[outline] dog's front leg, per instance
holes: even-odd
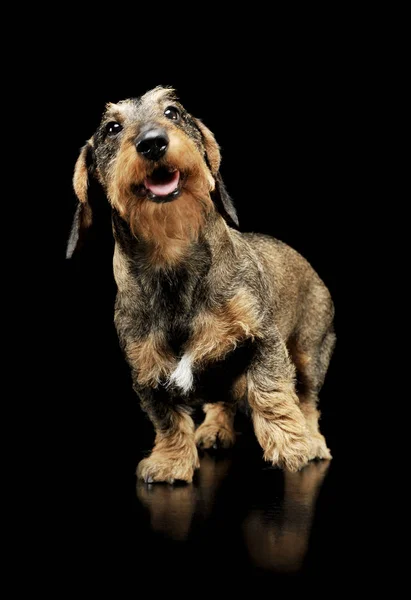
[[[155,444],[150,456],[139,463],[137,470],[137,477],[148,483],[161,482],[167,482],[172,483],[177,480],[192,482],[194,470],[199,467],[199,462],[197,450],[194,439],[194,423],[186,408],[182,405],[171,405],[155,390],[147,389],[143,390],[139,389],[138,393],[141,399],[142,408],[147,413],[155,428],[156,433]]]
[[[310,439],[304,416],[299,407],[299,401],[295,391],[294,374],[294,368],[288,354],[286,346],[276,331],[259,342],[254,358],[247,373],[248,401],[251,408],[255,434],[264,452],[264,459],[290,471],[297,471],[309,462]]]

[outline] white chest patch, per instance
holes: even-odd
[[[180,388],[184,393],[188,393],[191,389],[193,384],[193,378],[192,367],[193,361],[189,354],[184,354],[180,360],[176,368],[170,376],[169,381],[169,385],[173,384]]]

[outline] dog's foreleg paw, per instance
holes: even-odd
[[[199,462],[196,448],[194,446],[194,450],[187,454],[182,455],[178,455],[171,453],[153,451],[152,455],[140,461],[137,468],[137,478],[149,483],[164,482],[173,483],[176,481],[192,482],[195,469],[199,467]]]
[[[277,420],[271,420],[257,417],[255,420],[255,429],[257,437],[264,451],[264,459],[274,465],[285,469],[292,472],[298,471],[308,464],[310,457],[311,440],[308,432],[301,419],[300,422],[283,420],[284,422]]]
[[[310,460],[309,447],[309,440],[299,439],[301,440],[290,440],[280,447],[280,448],[275,444],[264,452],[264,459],[279,467],[292,472],[297,472],[306,466]]]

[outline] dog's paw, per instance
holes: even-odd
[[[303,422],[299,423],[294,421],[291,426],[290,422],[280,423],[277,421],[260,418],[257,423],[257,428],[255,427],[257,437],[264,451],[264,459],[274,465],[292,472],[298,471],[308,464],[310,457],[311,440],[308,432]]]
[[[196,445],[200,448],[206,449],[215,448],[213,449],[222,448],[226,449],[234,445],[236,437],[235,432],[232,428],[228,428],[212,423],[204,423],[199,426],[195,433],[195,439]]]
[[[310,443],[310,460],[319,459],[323,459],[332,460],[332,455],[326,444],[325,437],[319,433],[312,436]]]
[[[280,448],[275,444],[264,452],[264,459],[279,467],[291,472],[295,472],[299,471],[307,465],[310,459],[309,446],[309,440],[301,438],[297,440],[290,440]]]
[[[173,483],[176,481],[183,481],[188,483],[192,482],[195,469],[199,467],[199,461],[196,448],[195,453],[191,452],[189,456],[176,456],[174,453],[169,455],[163,452],[158,452],[154,451],[149,457],[140,461],[137,468],[137,478],[143,480],[147,483],[164,482]]]

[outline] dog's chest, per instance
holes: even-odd
[[[253,301],[241,290],[234,296],[224,301],[218,306],[212,309],[203,307],[182,314],[177,318],[178,310],[171,321],[163,305],[152,306],[153,314],[149,320],[150,326],[139,341],[129,341],[125,347],[129,361],[138,373],[139,384],[154,387],[164,385],[178,393],[188,394],[192,391],[200,376],[210,369],[220,364],[248,339],[252,339],[258,334],[259,324]]]
[[[220,282],[218,277],[209,278],[210,258],[205,247],[201,247],[191,260],[172,272],[155,271],[130,255],[126,257],[116,244],[114,259],[114,273],[118,288],[115,320],[118,333],[130,364],[137,373],[138,383],[152,387],[163,385],[187,394],[192,390],[198,374],[203,373],[211,365],[221,362],[246,340],[259,336],[260,323],[259,312],[255,297],[247,290],[240,288],[225,291],[219,288]]]

